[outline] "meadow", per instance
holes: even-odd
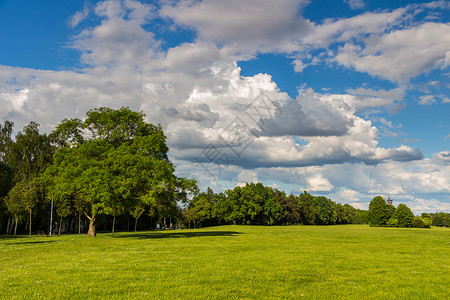
[[[0,237],[0,297],[5,299],[24,298],[49,298],[53,299],[82,298],[217,299],[300,299],[450,299],[450,228],[419,229],[373,228],[364,225],[300,226],[224,226],[187,230],[105,233],[100,233],[96,238],[74,235],[64,235],[57,237]]]

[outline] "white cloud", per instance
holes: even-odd
[[[433,213],[438,212],[450,212],[450,203],[445,202],[435,199],[434,199],[413,198],[413,199],[404,202],[416,215],[420,215],[423,212]]]
[[[330,183],[328,179],[324,177],[320,174],[314,174],[306,179],[307,185],[307,190],[312,192],[321,191],[330,191],[333,189],[333,185]]]
[[[72,28],[74,28],[80,23],[88,17],[89,13],[89,9],[87,5],[85,5],[82,11],[79,11],[77,12],[69,18],[68,23]]]
[[[450,162],[450,151],[444,151],[440,152],[434,155],[437,157],[437,158],[443,161]],[[450,136],[449,134],[448,136]]]
[[[385,33],[389,29],[399,24],[404,21],[407,10],[406,8],[400,8],[390,12],[366,12],[360,15],[354,17],[343,19],[327,19],[321,24],[315,25],[312,31],[303,38],[302,42],[308,45],[319,48],[327,48],[330,44],[338,42],[347,42],[355,40],[359,40],[373,34],[377,35]]]
[[[294,64],[294,68],[295,72],[301,73],[302,71],[303,73],[303,69],[307,67],[307,64],[303,63],[304,62],[300,59],[295,59],[293,63]]]
[[[434,97],[435,96],[429,95],[423,95],[425,96],[421,96],[419,102],[420,105],[430,105],[436,103],[436,101]]]
[[[440,66],[450,50],[450,25],[439,23],[426,23],[417,27],[406,29],[393,31],[383,35],[373,35],[364,40],[364,48],[358,45],[348,43],[341,47],[338,54],[335,58],[338,63],[344,66],[353,68],[358,71],[365,72],[371,75],[378,76],[397,82],[406,82],[424,72],[429,71]]]
[[[259,131],[261,135],[270,136],[317,136],[340,136],[346,134],[348,130],[347,126],[351,126],[352,121],[343,113],[337,108],[322,100],[311,90],[299,95],[295,101],[286,101],[278,106],[274,117],[270,118],[264,118],[260,120],[261,130]]]
[[[248,170],[242,170],[237,177],[237,186],[241,186],[242,187],[246,185],[248,183],[257,183],[259,182],[256,171]]]
[[[362,88],[354,89],[347,89],[348,94],[337,95],[335,94],[324,95],[323,97],[328,99],[328,101],[338,100],[339,101],[353,109],[355,114],[364,113],[375,113],[389,109],[393,110],[397,107],[399,107],[404,99],[406,92],[406,86],[401,86],[390,90],[384,90],[382,89],[378,90]]]
[[[310,24],[299,16],[299,11],[310,1],[302,0],[282,0],[275,2],[271,1],[251,0],[244,1],[234,0],[228,1],[213,0],[200,2],[188,1],[182,1],[174,6],[167,5],[161,9],[161,15],[173,19],[177,25],[195,29],[198,33],[200,39],[206,41],[212,41],[218,44],[227,45],[234,48],[239,52],[269,51],[275,49],[282,49],[287,50],[297,48],[294,41],[299,38],[311,28]]]
[[[344,2],[348,4],[350,8],[355,10],[357,9],[361,9],[365,7],[365,5],[366,5],[364,0],[344,0]]]
[[[347,190],[342,191],[341,195],[341,199],[345,199],[348,202],[355,202],[359,200],[358,196],[356,195],[359,194],[355,191],[350,189],[345,189]]]

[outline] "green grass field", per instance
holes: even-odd
[[[29,239],[25,237],[13,238],[6,237],[0,238],[0,297],[6,299],[19,298],[111,298],[192,299],[224,299],[235,298],[270,299],[274,298],[337,299],[450,299],[450,229],[440,228],[422,229],[372,228],[362,225],[346,225],[342,226],[298,226],[276,227],[248,226],[228,226],[176,231],[100,234],[95,238],[73,235]]]

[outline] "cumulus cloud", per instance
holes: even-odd
[[[277,181],[314,192],[336,193],[336,199],[346,199],[363,207],[374,194],[390,194],[398,197],[413,193],[420,199],[424,193],[444,194],[450,191],[448,159],[448,151],[439,152],[433,159],[424,159],[420,150],[403,145],[395,148],[384,148],[379,145],[381,125],[391,129],[398,128],[387,119],[366,116],[402,106],[409,85],[399,85],[390,89],[364,87],[349,89],[341,94],[320,94],[310,89],[302,90],[294,100],[282,91],[269,74],[242,76],[236,61],[267,51],[294,53],[294,67],[297,72],[322,60],[328,63],[336,63],[397,82],[405,82],[422,72],[436,68],[446,68],[448,64],[448,24],[429,23],[406,29],[398,25],[405,19],[408,9],[367,13],[349,19],[327,20],[320,24],[314,24],[302,18],[299,13],[307,1],[284,1],[283,5],[266,1],[181,1],[174,5],[164,4],[160,11],[148,4],[128,0],[98,2],[93,11],[76,13],[68,22],[74,27],[93,13],[101,20],[98,25],[84,30],[73,38],[70,45],[80,52],[83,68],[75,71],[46,71],[0,66],[0,118],[15,120],[17,130],[31,120],[39,122],[43,131],[50,132],[62,118],[82,117],[91,108],[105,106],[116,108],[127,105],[134,110],[143,110],[150,122],[161,123],[167,136],[171,158],[177,165],[178,175],[197,178],[205,189],[208,185],[219,191],[247,182]],[[163,50],[148,24],[158,16],[169,18],[177,25],[194,29],[198,36],[194,40]],[[331,44],[340,45],[339,51],[328,51],[319,58],[302,54]]]
[[[295,101],[288,101],[278,106],[274,118],[264,118],[260,120],[260,127],[259,134],[267,136],[285,136],[289,135],[300,136],[340,136],[347,133],[347,126],[351,126],[351,121],[336,108],[323,101],[311,90],[299,95]]]
[[[351,67],[359,71],[391,80],[397,82],[406,82],[422,73],[440,66],[450,50],[450,25],[441,23],[426,23],[416,27],[408,29],[396,30],[383,35],[372,35],[364,41],[364,47],[350,43],[345,44],[339,51],[335,58],[338,63],[347,67]]]
[[[349,202],[354,202],[359,200],[356,191],[349,189],[345,189],[347,190],[342,191],[341,195],[342,199],[345,199]]]
[[[318,48],[327,48],[331,43],[348,42],[354,40],[360,40],[370,35],[376,35],[385,33],[386,30],[395,26],[404,21],[407,10],[406,8],[400,8],[390,12],[366,12],[360,15],[354,17],[342,19],[327,19],[321,24],[315,24],[314,28],[302,39],[302,43]]]
[[[244,170],[238,174],[237,179],[237,186],[244,186],[248,183],[257,183],[259,182],[256,171],[248,170]]]
[[[443,161],[450,162],[450,151],[444,151],[437,153],[435,156],[439,159]]]
[[[324,177],[320,174],[314,174],[306,179],[307,185],[307,190],[313,192],[322,191],[329,191],[333,189],[333,185],[330,183],[328,179]]]
[[[236,0],[228,1],[212,0],[199,2],[191,1],[181,1],[175,5],[166,5],[161,10],[161,15],[172,19],[178,25],[194,29],[202,40],[233,47],[239,52],[269,51],[275,49],[287,50],[296,48],[294,41],[309,31],[311,27],[310,23],[298,15],[302,9],[309,1],[303,0],[283,0],[275,2],[255,0],[243,1]]]

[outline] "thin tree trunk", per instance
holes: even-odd
[[[6,230],[6,234],[9,234],[7,235],[11,234],[12,225],[11,216],[10,218],[9,216]]]
[[[114,233],[115,219],[117,217],[113,216],[113,220],[112,229],[112,233]]]
[[[78,226],[78,233],[80,236],[81,230],[81,212],[79,211]]]
[[[62,220],[62,216],[60,216],[60,221],[58,233],[58,236],[60,236],[61,232]]]
[[[17,227],[18,221],[18,217],[16,217],[15,224],[14,233],[14,237],[16,237]]]
[[[134,229],[135,233],[137,230],[137,224],[138,220],[139,219],[135,218],[135,225]]]
[[[31,226],[32,224],[31,222],[32,212],[30,208],[29,215],[29,237],[31,240]]]

